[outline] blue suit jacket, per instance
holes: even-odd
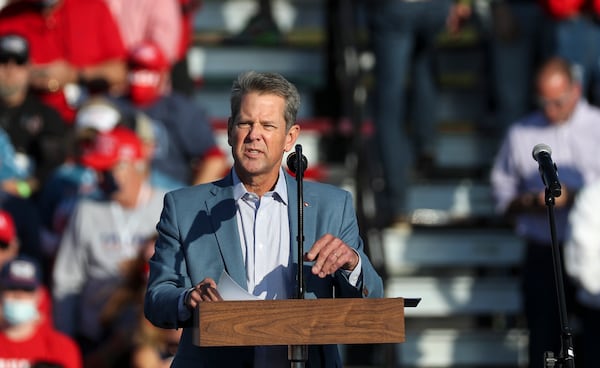
[[[224,269],[242,287],[247,288],[246,275],[236,217],[236,207],[233,195],[233,182],[231,174],[223,179],[214,183],[184,188],[168,193],[165,197],[163,210],[157,229],[159,233],[155,253],[150,261],[150,278],[145,300],[145,315],[154,324],[163,328],[184,328],[183,334],[173,367],[252,367],[254,348],[201,348],[192,344],[192,320],[178,321],[178,300],[182,292],[207,277],[217,280]],[[313,243],[326,233],[333,234],[358,251],[362,261],[362,273],[357,287],[351,286],[343,272],[339,271],[333,276],[322,279],[310,273],[311,262],[304,262],[304,269],[306,298],[332,298],[335,285],[336,297],[383,297],[382,281],[365,254],[350,194],[334,186],[306,181],[303,186],[305,251],[309,250]],[[285,173],[288,193],[290,230],[290,265],[297,265],[297,185],[294,178]],[[337,347],[333,346],[309,346],[309,367],[336,367],[341,365]]]

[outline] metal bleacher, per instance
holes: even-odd
[[[498,143],[498,137],[489,135],[481,128],[489,115],[486,99],[485,64],[480,40],[474,31],[460,42],[440,39],[438,77],[442,90],[439,123],[440,134],[435,169],[431,176],[415,178],[409,189],[410,227],[392,228],[362,227],[373,264],[379,268],[384,279],[386,297],[418,297],[422,299],[417,308],[406,308],[406,343],[372,347],[365,361],[355,362],[354,346],[342,347],[346,367],[424,367],[517,368],[527,364],[527,331],[524,326],[519,285],[520,264],[523,254],[523,243],[495,213],[488,178],[489,167]],[[224,121],[229,114],[228,96],[231,81],[239,72],[250,69],[280,72],[298,85],[303,99],[299,120],[304,129],[301,143],[310,165],[320,165],[326,168],[324,179],[354,192],[359,190],[355,168],[345,160],[332,162],[326,153],[330,134],[336,133],[330,118],[319,113],[315,93],[326,87],[325,27],[324,2],[317,0],[287,0],[294,9],[295,21],[284,42],[276,45],[234,45],[221,42],[227,33],[225,17],[232,4],[239,4],[242,10],[251,0],[220,1],[206,0],[197,16],[195,44],[189,52],[192,73],[200,85],[195,96],[214,120],[218,141],[228,153]],[[365,203],[367,220],[377,212],[370,203]],[[368,202],[370,195],[360,197]]]

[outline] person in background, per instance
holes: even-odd
[[[496,0],[490,2],[490,19],[488,40],[490,55],[490,90],[492,94],[495,116],[493,123],[486,129],[491,133],[501,139],[512,123],[526,114],[535,106],[532,78],[541,63],[554,53],[554,39],[553,22],[544,10],[540,1],[532,0]]]
[[[51,172],[65,161],[71,137],[71,130],[65,123],[56,110],[41,102],[38,97],[29,92],[29,82],[32,68],[29,57],[30,52],[27,40],[22,36],[15,34],[0,35],[0,128],[4,129],[8,135],[17,155],[16,161],[21,172],[35,180],[30,183],[26,181],[19,183],[16,188],[21,196],[26,197],[35,194],[37,188],[42,187],[46,179]]]
[[[544,143],[552,148],[552,157],[558,168],[563,193],[555,201],[556,236],[561,248],[564,241],[568,214],[577,193],[584,185],[600,179],[600,164],[595,155],[600,136],[600,109],[589,104],[582,96],[581,86],[573,74],[571,65],[563,59],[555,57],[544,61],[535,77],[535,88],[539,109],[513,123],[502,143],[493,163],[490,180],[498,212],[506,216],[513,222],[516,233],[526,241],[526,251],[522,271],[524,309],[530,334],[529,341],[530,367],[540,367],[545,351],[558,351],[560,347],[560,326],[551,247],[551,235],[545,200],[545,186],[538,170],[539,165],[532,157],[532,150],[538,143]],[[569,306],[573,306],[572,285],[567,282],[565,288]]]
[[[225,39],[224,42],[232,44],[253,44],[272,45],[281,44],[285,39],[285,35],[277,21],[276,14],[276,9],[277,5],[287,7],[291,5],[289,0],[280,1],[266,0],[256,0],[253,5],[254,9],[253,14],[249,17],[241,30],[237,33]]]
[[[17,156],[8,136],[1,127],[0,130],[0,208],[8,212],[17,224],[18,234],[22,241],[20,249],[22,253],[27,254],[36,259],[41,261],[43,257],[40,247],[41,225],[41,221],[37,205],[33,201],[30,197],[32,188],[37,190],[38,184],[36,179],[32,177],[28,171],[23,169],[18,163]]]
[[[331,298],[336,297],[375,298],[383,296],[383,283],[364,252],[350,193],[333,186],[310,181],[304,182],[304,233],[307,252],[305,260],[294,260],[297,232],[294,219],[298,204],[296,181],[282,169],[283,154],[293,149],[300,130],[295,118],[301,101],[296,87],[279,74],[251,72],[239,74],[233,84],[231,95],[231,115],[228,121],[228,140],[234,160],[234,166],[226,177],[215,182],[179,189],[166,194],[162,213],[157,228],[159,236],[150,263],[150,274],[144,308],[146,318],[158,327],[172,329],[183,328],[183,333],[172,366],[177,368],[194,366],[259,367],[283,366],[287,363],[287,346],[226,348],[201,348],[193,345],[192,313],[199,303],[221,300],[216,281],[225,271],[244,289],[261,299],[288,299],[295,295],[295,273],[298,263],[306,268],[306,298]],[[309,346],[308,358],[312,365],[327,367],[342,366],[336,345]]]
[[[19,256],[30,256],[23,254],[13,218],[8,211],[0,210],[0,269],[6,264]],[[38,308],[40,313],[44,315],[44,321],[46,322],[52,323],[52,306],[51,297],[45,281],[40,288],[41,299]],[[42,273],[43,281],[45,280],[44,276]]]
[[[576,345],[576,355],[577,367],[592,368],[597,366],[596,352],[600,343],[600,337],[598,333],[600,325],[600,217],[598,210],[600,203],[600,180],[587,185],[580,191],[570,212],[569,217],[568,229],[564,252],[565,269],[568,275],[574,281],[576,288],[576,296],[580,304],[580,312],[582,335],[580,341],[581,345]]]
[[[178,0],[104,0],[114,16],[124,43],[129,53],[135,47],[146,40],[151,41],[159,47],[170,65],[174,63],[179,55],[179,49],[182,29],[179,2]]]
[[[103,0],[17,0],[10,3],[0,11],[0,34],[17,33],[26,38],[30,44],[31,72],[30,85],[43,101],[57,109],[67,123],[71,124],[77,108],[89,95],[102,94],[118,95],[122,94],[126,85],[127,68],[126,64],[127,52],[121,37],[119,29],[110,11]]]
[[[154,145],[154,131],[151,120],[141,114],[135,117],[135,121],[126,121],[113,101],[104,97],[97,96],[89,99],[78,109],[75,119],[74,128],[75,140],[71,155],[67,161],[53,172],[50,178],[41,190],[38,202],[44,227],[44,253],[52,260],[55,256],[64,229],[78,201],[82,198],[103,199],[104,194],[98,184],[98,174],[93,168],[83,165],[80,161],[80,156],[85,145],[93,141],[99,133],[106,133],[118,126],[124,126],[133,129],[143,142],[144,154],[151,157]]]
[[[555,54],[567,60],[574,67],[574,75],[581,84],[582,93],[594,106],[600,106],[600,65],[598,61],[600,57],[600,24],[597,19],[600,15],[600,2],[596,0],[543,0],[538,2],[546,9],[552,20],[554,29],[553,35],[554,39]]]
[[[398,0],[371,1],[366,5],[372,46],[375,58],[375,87],[373,93],[373,117],[375,128],[375,144],[379,152],[385,185],[379,205],[382,226],[410,226],[410,216],[405,192],[413,169],[426,177],[435,166],[437,126],[437,89],[434,72],[436,42],[440,33],[446,28],[451,32],[457,32],[460,28],[462,21],[470,15],[470,8],[464,3],[453,4],[453,0],[432,0],[420,1]],[[407,103],[410,95],[412,104]],[[411,89],[408,89],[409,75]]]
[[[144,153],[143,144],[138,136],[128,128],[117,126],[112,130],[99,134],[84,147],[79,161],[99,173],[98,185],[104,193],[103,198],[99,200],[83,198],[78,201],[63,233],[54,265],[52,290],[54,300],[55,322],[58,329],[77,339],[85,356],[94,351],[106,338],[101,322],[100,315],[109,297],[123,278],[123,268],[125,264],[135,258],[147,238],[156,231],[155,226],[159,216],[164,193],[149,184],[149,159]]]
[[[164,329],[153,326],[143,315],[143,301],[148,278],[148,261],[154,252],[154,245],[158,234],[154,233],[146,240],[135,258],[124,263],[122,268],[124,276],[120,284],[109,297],[107,302],[101,313],[101,320],[102,324],[108,332],[106,340],[99,349],[86,358],[86,367],[102,367],[111,368],[117,366],[148,368],[168,367],[177,348],[181,331]]]
[[[45,319],[45,315],[39,311],[39,306],[42,295],[41,289],[43,285],[39,265],[32,259],[20,255],[4,264],[0,272],[0,366],[7,367],[32,367],[38,364],[53,364],[65,368],[82,368],[82,358],[79,348],[71,338],[57,331]]]
[[[205,111],[196,103],[187,97],[170,89],[169,64],[159,48],[151,42],[144,42],[133,49],[129,59],[130,71],[127,99],[118,100],[120,109],[127,115],[132,115],[140,111],[151,119],[155,130],[154,151],[152,162],[153,177],[156,185],[167,190],[211,181],[221,177],[230,167],[224,154],[216,143],[212,127]]]
[[[178,0],[179,5],[182,29],[179,44],[178,53],[174,64],[171,69],[171,82],[173,90],[191,97],[194,93],[195,83],[190,74],[187,55],[189,49],[193,42],[194,30],[194,17],[202,6],[203,0]]]

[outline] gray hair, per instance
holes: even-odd
[[[248,71],[240,74],[233,83],[230,99],[231,115],[230,125],[237,120],[240,110],[242,97],[249,93],[256,92],[260,94],[272,94],[285,98],[285,103],[284,117],[286,122],[286,129],[289,130],[296,122],[296,118],[300,103],[300,97],[297,88],[290,82],[281,75],[277,73],[264,73],[252,71]]]

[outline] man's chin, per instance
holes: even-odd
[[[1,86],[0,89],[0,98],[5,99],[7,99],[23,91],[23,88],[15,86]]]

